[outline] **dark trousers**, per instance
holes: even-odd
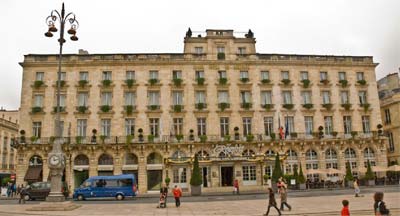
[[[179,207],[180,205],[180,197],[175,197],[175,201],[176,207]]]
[[[268,215],[271,207],[274,207],[277,211],[280,216],[281,214],[281,213],[279,209],[278,209],[276,205],[273,205],[269,204],[268,207],[266,214],[267,215]]]
[[[25,199],[24,195],[20,195],[20,197],[18,202],[20,205],[22,201],[22,204],[25,204]]]
[[[291,206],[285,201],[286,202],[281,202],[280,210],[284,210],[284,205],[288,208],[290,209],[288,210],[291,210]]]

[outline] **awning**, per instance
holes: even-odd
[[[29,166],[29,167],[24,178],[24,181],[30,181],[28,182],[37,181],[41,181],[42,167],[43,166]]]

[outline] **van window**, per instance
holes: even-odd
[[[132,183],[132,179],[123,179],[119,180],[119,186],[124,187],[132,186],[133,182]]]
[[[110,180],[105,180],[106,184],[105,188],[106,187],[118,187],[118,180],[114,179]]]
[[[107,183],[106,182],[105,180],[101,179],[97,180],[96,181],[96,187],[105,187]]]
[[[82,187],[90,187],[91,186],[91,182],[87,181],[85,181],[82,185]]]

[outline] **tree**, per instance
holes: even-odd
[[[272,180],[273,182],[277,182],[279,178],[283,176],[282,172],[281,167],[279,156],[279,153],[276,154],[275,165],[272,176]]]
[[[298,179],[297,178],[298,183],[302,184],[306,183],[304,182],[306,181],[303,173],[301,164],[299,164],[300,168],[299,172]]]
[[[375,176],[375,175],[372,170],[371,165],[369,159],[367,162],[367,171],[366,171],[364,179],[367,180],[374,180]]]
[[[11,181],[10,177],[6,177],[2,179],[2,185],[4,186],[8,185],[6,184]]]
[[[353,181],[354,179],[354,178],[351,171],[350,164],[348,161],[346,164],[346,171],[345,180],[348,181]]]
[[[297,184],[298,182],[297,183],[299,175],[298,173],[297,166],[294,166],[293,177],[296,181]]]
[[[195,155],[194,164],[190,181],[190,185],[195,186],[200,186],[202,183],[202,179],[199,166],[198,158],[197,154]]]

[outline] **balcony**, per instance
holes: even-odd
[[[87,114],[90,112],[88,111],[89,107],[87,106],[78,106],[77,105],[76,110],[79,114]]]
[[[125,80],[125,84],[128,88],[132,88],[134,85],[135,87],[136,81],[135,79],[127,79]]]
[[[88,87],[89,83],[89,81],[87,80],[79,80],[78,82],[78,86],[77,87],[83,88]]]
[[[366,86],[367,85],[367,81],[363,79],[361,80],[357,80],[357,84],[361,86]]]
[[[228,81],[228,79],[226,78],[219,78],[218,83],[220,85],[226,85]]]
[[[207,104],[205,103],[196,103],[195,106],[195,108],[199,110],[203,110],[207,108]]]
[[[271,80],[269,79],[262,79],[261,82],[264,86],[265,85],[271,84]]]
[[[230,108],[230,103],[224,102],[222,102],[218,104],[218,109],[219,107],[220,111],[225,111],[225,110]]]
[[[171,108],[173,111],[174,112],[179,113],[183,111],[184,109],[184,105],[180,105],[179,104],[175,105],[172,105]]]
[[[160,84],[158,79],[156,78],[152,78],[148,80],[148,84],[151,86],[159,85]]]
[[[261,104],[261,108],[262,108],[266,111],[271,111],[274,107],[274,105],[272,104]]]
[[[111,113],[112,109],[112,106],[108,105],[104,105],[100,106],[100,111],[103,113]]]
[[[46,87],[45,83],[43,82],[45,81],[40,80],[36,80],[35,82],[34,80],[33,87],[36,89],[38,89],[42,87]]]
[[[312,103],[305,103],[307,104],[303,104],[302,107],[308,110],[310,110],[314,107]]]
[[[172,81],[174,85],[174,86],[179,87],[181,87],[183,82],[184,81],[180,78],[176,78],[172,79]]]
[[[301,81],[303,89],[304,88],[308,88],[310,86],[311,82],[309,79],[305,79],[301,80]]]
[[[62,113],[66,113],[66,108],[67,107],[63,106],[58,107],[60,108],[60,111],[59,112]],[[53,109],[53,113],[57,113],[57,111],[58,113],[57,106],[54,106]]]
[[[248,102],[245,102],[241,103],[241,108],[247,110],[251,109],[252,107],[252,103]]]
[[[196,78],[196,83],[197,85],[201,85],[201,86],[205,84],[205,78],[201,77],[197,77],[199,78]]]
[[[343,103],[345,104],[341,104],[341,106],[344,110],[349,111],[351,110],[352,104],[348,103]]]
[[[363,103],[358,105],[363,109],[363,111],[367,112],[370,108],[370,104],[368,103]]]
[[[152,104],[154,105],[148,105],[147,107],[149,111],[160,111],[160,105],[158,105]]]
[[[43,107],[36,106],[31,108],[31,113],[34,114],[39,114],[44,113],[44,111]]]
[[[329,103],[325,103],[321,105],[323,106],[322,107],[326,109],[327,110],[332,110],[333,106],[333,104]]]
[[[135,110],[136,112],[136,106],[134,105],[125,105],[124,108],[125,113],[128,115],[134,114],[133,113]]]
[[[245,84],[249,82],[250,81],[248,77],[242,77],[244,78],[240,78],[240,82],[243,84]]]
[[[100,87],[107,88],[112,87],[112,80],[106,79],[107,80],[102,80],[102,86]]]
[[[294,108],[294,104],[292,104],[286,103],[288,104],[283,104],[282,106],[284,109],[291,110]]]
[[[217,53],[217,59],[220,60],[225,60],[225,53]]]
[[[343,88],[349,87],[348,86],[348,81],[346,80],[339,80],[339,85]]]
[[[320,80],[320,85],[325,86],[329,86],[330,85],[330,81],[327,79],[324,79]]]
[[[281,82],[282,84],[287,86],[291,84],[291,80],[289,79],[282,79]]]

